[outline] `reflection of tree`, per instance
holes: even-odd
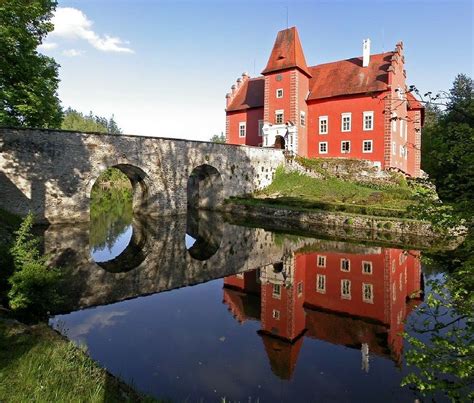
[[[91,207],[90,244],[93,250],[100,249],[106,247],[110,250],[118,237],[131,225],[133,216],[132,207],[132,194],[130,188],[103,190],[94,186],[91,196]]]
[[[410,384],[423,394],[431,394],[440,391],[453,400],[474,400],[474,394],[472,390],[474,383],[474,253],[474,238],[471,234],[462,247],[455,251],[444,255],[430,258],[429,266],[443,266],[447,273],[443,276],[437,276],[428,281],[428,286],[431,290],[424,302],[412,317],[408,325],[409,334],[404,335],[411,346],[406,355],[407,365],[417,368],[404,379],[403,384]]]

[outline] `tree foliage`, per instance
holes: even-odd
[[[113,114],[110,119],[95,115],[91,111],[88,116],[69,107],[64,113],[64,117],[61,125],[61,129],[85,132],[96,132],[114,134],[120,134],[123,132],[116,123]]]
[[[33,224],[33,216],[31,213],[26,216],[17,232],[15,241],[10,251],[13,258],[14,266],[14,271],[8,280],[11,287],[8,294],[9,304],[12,309],[18,311],[25,311],[26,309],[35,314],[40,315],[46,312],[59,302],[58,285],[60,278],[60,272],[56,269],[48,267],[47,262],[47,258],[39,253],[39,240],[33,236],[31,232]]]
[[[445,111],[441,111],[434,106],[428,106],[427,111],[427,123],[423,131],[422,156],[422,167],[435,182],[439,195],[443,201],[457,203],[461,208],[472,207],[472,200],[474,200],[474,154],[474,104],[473,100],[474,88],[473,80],[466,75],[460,74],[455,78],[452,89],[446,95],[447,102]]]
[[[447,252],[443,255],[424,257],[424,263],[433,271],[445,271],[444,275],[435,277],[428,281],[427,286],[430,290],[424,304],[419,307],[408,323],[408,332],[405,336],[410,346],[405,355],[406,363],[415,369],[403,380],[403,385],[410,385],[424,395],[429,395],[441,392],[454,401],[474,401],[474,249],[474,238],[472,230],[463,245],[456,250]]]
[[[50,0],[8,0],[0,2],[0,126],[34,127],[45,128],[57,128],[61,125],[62,114],[59,100],[57,94],[58,82],[58,65],[54,59],[38,53],[37,48],[42,42],[45,37],[53,28],[50,20],[56,7],[56,1]]]
[[[220,135],[216,134],[214,135],[210,138],[210,142],[219,143],[226,143],[226,137],[221,131]]]

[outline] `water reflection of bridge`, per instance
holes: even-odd
[[[61,309],[62,312],[111,303],[148,294],[156,293],[249,271],[257,268],[275,264],[281,265],[293,256],[294,252],[303,247],[334,250],[342,249],[356,253],[375,253],[381,248],[375,247],[368,248],[336,241],[326,241],[300,237],[289,237],[261,229],[234,225],[224,223],[221,216],[201,211],[197,216],[162,217],[158,221],[148,218],[145,222],[135,218],[133,224],[133,233],[130,243],[120,255],[110,261],[98,263],[94,262],[90,252],[89,237],[90,229],[87,224],[70,226],[62,225],[50,226],[45,232],[45,252],[52,256],[52,263],[63,269],[65,278],[63,289],[67,299]],[[186,234],[197,240],[188,251],[185,243]]]

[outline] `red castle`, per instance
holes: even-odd
[[[314,66],[307,66],[297,29],[293,27],[279,32],[267,64],[260,77],[252,78],[245,72],[226,96],[226,138],[228,143],[268,147],[280,147],[303,157],[353,158],[368,160],[381,169],[395,168],[415,177],[420,176],[421,147],[421,132],[424,116],[424,108],[407,89],[402,42],[397,43],[394,51],[370,55],[370,39],[363,41],[363,56]]]

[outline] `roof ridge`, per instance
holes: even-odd
[[[334,61],[322,63],[316,65],[310,66],[307,67],[310,69],[312,69],[321,66],[337,63],[344,61],[349,61],[355,59],[362,59],[363,56],[355,56],[357,57],[353,57]],[[389,52],[383,52],[369,55],[372,57],[374,56],[378,56],[386,54],[392,54],[395,52],[391,51],[387,51]]]

